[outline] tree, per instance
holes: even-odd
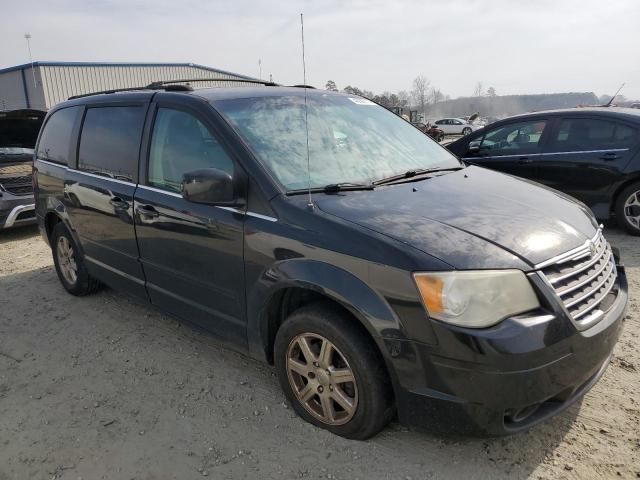
[[[338,90],[338,89],[335,82],[332,80],[328,80],[325,86],[325,89],[329,91],[333,91],[337,92]]]
[[[412,95],[416,104],[420,106],[422,112],[423,118],[426,114],[427,94],[430,85],[430,81],[423,75],[420,75],[413,80],[413,86]]]
[[[487,92],[487,96],[492,97],[493,97],[497,96],[495,88],[491,86],[491,87],[488,88]]]
[[[398,102],[398,106],[405,108],[409,107],[410,100],[410,96],[408,92],[403,90],[397,93]]]
[[[434,104],[438,103],[444,100],[444,96],[440,90],[440,89],[433,87],[430,94],[431,100],[431,102]]]
[[[478,81],[476,85],[474,91],[474,97],[480,97],[485,95],[484,87],[482,82]]]

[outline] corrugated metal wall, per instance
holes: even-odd
[[[234,79],[245,77],[217,72],[192,66],[40,66],[42,76],[45,101],[49,108],[54,105],[74,95],[112,89],[145,86],[155,81],[197,78]],[[233,86],[242,86],[246,84],[231,81],[227,82],[198,82],[193,88]]]
[[[160,65],[64,64],[41,64],[35,63],[36,81],[34,87],[31,66],[26,66],[20,69],[0,73],[0,109],[36,108],[46,110],[71,96],[112,89],[145,86],[155,81],[197,78],[230,79],[224,82],[199,82],[194,84],[193,88],[215,87],[244,86],[248,84],[232,81],[236,79],[247,79],[247,77],[194,65]]]

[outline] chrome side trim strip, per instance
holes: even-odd
[[[246,215],[261,219],[272,222],[277,222],[278,220],[277,218],[257,213],[249,211],[248,212],[247,210]]]
[[[606,153],[625,152],[629,150],[628,148],[623,148],[621,149],[591,150],[579,151],[556,152],[538,153],[525,153],[505,155],[482,156],[472,157],[463,157],[463,160],[492,159],[507,158],[530,157],[536,157],[548,155],[567,155],[578,154],[601,153]]]
[[[172,192],[149,186],[143,185],[138,184],[137,186],[138,188],[163,194],[178,198],[183,198],[182,195],[175,192]]]
[[[4,228],[9,228],[13,226],[17,219],[18,215],[26,211],[33,211],[35,208],[35,204],[29,204],[25,205],[20,205],[13,208],[10,212],[4,225]]]

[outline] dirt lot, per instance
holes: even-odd
[[[217,346],[209,336],[156,312],[151,308],[107,289],[94,296],[77,299],[65,293],[57,280],[49,251],[33,227],[0,234],[0,479],[115,479],[266,478],[405,479],[444,478],[639,478],[640,468],[640,240],[616,231],[608,231],[608,237],[622,250],[630,280],[632,298],[622,339],[615,350],[615,358],[604,377],[579,405],[527,433],[504,439],[473,439],[438,437],[394,424],[368,443],[344,440],[304,423],[286,406],[272,369]]]

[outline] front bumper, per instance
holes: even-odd
[[[435,431],[485,435],[505,435],[528,428],[562,411],[581,398],[604,374],[621,331],[628,299],[627,284],[624,267],[620,266],[618,272],[618,291],[616,299],[600,321],[588,329],[580,331],[563,318],[542,311],[540,315],[509,318],[493,328],[478,330],[464,329],[433,322],[439,341],[437,346],[408,341],[401,347],[402,353],[391,360],[396,377],[396,401],[401,422]]]
[[[35,205],[33,195],[13,195],[3,191],[0,200],[0,230],[25,225],[36,224]]]

